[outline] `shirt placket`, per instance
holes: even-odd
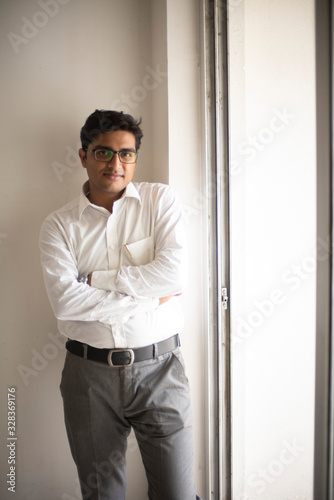
[[[108,269],[119,269],[120,265],[120,246],[117,219],[118,221],[116,206],[113,213],[109,217],[107,222],[106,231],[107,246],[108,260]],[[121,321],[113,324],[111,329],[115,347],[128,347],[126,344],[126,337],[124,331],[123,325]]]
[[[107,223],[106,234],[107,241],[108,263],[108,269],[119,269],[119,245],[117,227],[116,220],[116,216],[113,214],[111,214],[108,219]]]

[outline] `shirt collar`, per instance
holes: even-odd
[[[81,192],[79,203],[79,220],[82,214],[85,209],[89,206],[95,207],[95,205],[90,202],[88,198],[89,190],[89,181],[86,181],[83,186]],[[125,198],[133,198],[138,200],[141,205],[141,198],[139,193],[137,189],[131,181],[126,188],[122,196],[119,201]]]

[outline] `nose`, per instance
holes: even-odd
[[[108,162],[106,164],[104,168],[104,172],[105,171],[112,174],[119,175],[123,175],[124,173],[123,166],[119,160],[119,158],[117,154],[114,154],[113,158]]]
[[[120,162],[119,155],[118,153],[115,153],[112,158],[108,163],[108,167],[118,167],[120,166]]]

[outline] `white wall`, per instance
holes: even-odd
[[[205,353],[207,338],[206,315],[203,303],[203,294],[207,294],[205,279],[206,259],[204,252],[206,241],[206,221],[205,202],[199,204],[198,200],[203,198],[203,179],[205,175],[205,167],[201,161],[201,149],[202,143],[200,114],[201,90],[200,86],[199,3],[193,0],[167,0],[168,73],[168,102],[169,172],[169,180],[183,202],[189,252],[189,279],[188,288],[183,298],[186,315],[186,323],[182,343],[191,386],[195,429],[195,469],[197,492],[203,499],[208,498],[205,484],[206,470],[205,438],[206,434],[205,422],[207,395],[205,390],[207,371]]]
[[[312,499],[313,453],[315,305],[316,238],[315,229],[316,204],[315,121],[314,6],[313,0],[244,0],[230,3],[230,60],[231,206],[231,323],[232,345],[233,500],[308,500]],[[322,256],[329,252],[325,241]]]
[[[192,122],[198,108],[197,30],[195,1],[182,2],[182,16],[175,1],[168,1],[168,30],[166,1],[141,0],[94,0],[8,1],[1,2],[0,27],[4,35],[0,50],[2,73],[2,138],[0,251],[1,257],[1,404],[5,412],[1,421],[1,499],[13,498],[7,488],[5,474],[9,471],[7,441],[6,411],[7,387],[15,387],[17,400],[17,480],[16,487],[18,499],[79,499],[75,468],[69,450],[63,422],[62,403],[58,388],[64,357],[64,340],[58,337],[56,323],[45,294],[39,260],[38,237],[41,222],[53,210],[76,197],[86,176],[75,154],[79,145],[79,130],[85,119],[96,107],[121,109],[143,117],[144,139],[135,179],[170,182],[186,204],[191,197],[191,190],[199,184],[200,167],[195,147],[193,161],[184,168],[177,154],[177,133],[183,134],[183,126],[188,127],[184,138],[193,144],[198,140],[197,124]],[[203,334],[200,298],[201,278],[199,271],[191,277],[190,289],[183,297],[187,321],[183,342],[193,394],[196,438],[196,479],[199,493],[203,494],[204,483],[203,434],[204,367],[201,361],[201,349]],[[144,500],[146,496],[146,482],[135,442],[130,438],[128,458],[129,482],[128,500]],[[188,230],[192,248],[191,263],[200,269],[200,229],[194,217],[189,221]],[[185,84],[192,90],[181,103],[177,91]],[[179,123],[177,106],[188,119]],[[167,50],[169,58],[167,78]]]

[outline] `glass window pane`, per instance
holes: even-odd
[[[246,0],[238,2],[230,0],[229,11],[230,86],[229,90],[231,169],[230,187],[231,243],[231,292],[232,380],[232,422],[233,500],[306,500],[312,498],[313,478],[313,451],[315,352],[316,207],[315,114],[315,77],[314,2],[310,0]],[[319,242],[325,254],[328,250],[328,241]]]

